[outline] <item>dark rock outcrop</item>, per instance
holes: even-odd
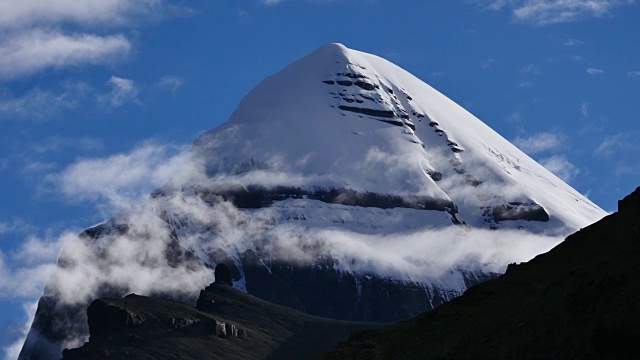
[[[231,185],[226,187],[209,188],[205,187],[196,187],[194,192],[205,201],[214,202],[221,198],[227,201],[231,201],[237,208],[261,208],[271,206],[274,202],[289,199],[308,199],[321,201],[326,203],[386,209],[393,208],[410,208],[420,210],[428,210],[447,211],[455,206],[450,200],[439,199],[427,196],[403,196],[370,192],[364,192],[342,188],[315,188],[311,189],[287,186],[277,186],[269,188],[258,185],[236,186]]]
[[[92,302],[87,311],[89,329],[91,336],[98,336],[103,335],[112,331],[119,331],[138,326],[144,322],[145,318],[124,308],[101,299],[97,299]]]
[[[620,211],[630,209],[635,207],[635,209],[640,208],[640,187],[638,187],[634,192],[628,195],[623,199],[618,201],[618,211]]]
[[[390,110],[380,110],[365,108],[340,105],[339,109],[360,114],[388,119],[392,119],[396,117],[395,112]],[[404,124],[398,120],[399,126]]]
[[[546,222],[550,220],[549,215],[542,206],[534,203],[517,203],[513,202],[506,205],[501,205],[493,207],[493,217],[496,222],[514,220],[538,221],[542,222]]]
[[[40,298],[32,326],[18,358],[20,360],[47,360],[60,357],[63,343],[73,340],[80,336],[86,336],[90,331],[86,311],[91,301],[68,304],[57,296],[58,290],[52,284],[48,284],[44,291],[44,295]],[[168,241],[165,251],[165,255],[168,263],[172,267],[182,266],[192,269],[197,269],[202,267],[197,257],[173,238]],[[106,223],[86,230],[79,235],[80,239],[90,244],[100,238],[111,236],[115,237],[127,235],[131,227],[127,224],[118,223],[113,219]],[[96,292],[101,296],[107,298],[118,298],[127,294],[127,290],[104,283],[99,286]],[[77,266],[67,252],[74,250],[65,248],[61,254],[57,265],[58,269],[69,269]],[[127,321],[128,315],[124,315],[124,320],[119,320],[107,326],[120,326],[122,322],[137,321],[132,318]],[[195,298],[182,297],[173,299],[189,302],[193,302]],[[100,262],[99,248],[95,246],[96,257]],[[172,294],[157,294],[167,298],[172,298]],[[100,313],[101,305],[97,305],[94,309]],[[104,268],[108,268],[108,264],[103,264]],[[107,309],[111,311],[115,309]]]
[[[215,277],[215,282],[217,283],[224,284],[232,286],[233,284],[233,280],[232,273],[228,266],[227,266],[223,263],[221,263],[216,266],[214,271]]]
[[[131,295],[121,299],[102,299],[94,301],[88,313],[91,331],[90,341],[79,348],[64,350],[63,360],[110,358],[117,359],[315,359],[345,339],[351,331],[370,329],[381,326],[377,324],[355,323],[317,318],[288,308],[272,304],[241,292],[217,281],[201,291],[197,308],[171,301],[148,297]],[[116,320],[109,318],[109,314],[114,315]]]
[[[271,302],[290,307],[313,315],[335,319],[358,321],[393,322],[409,318],[441,305],[459,295],[448,290],[409,281],[398,281],[377,276],[373,274],[361,274],[345,273],[335,270],[335,260],[329,256],[319,258],[310,266],[295,265],[288,262],[272,261],[268,270],[253,251],[249,251],[243,255],[242,262],[247,281],[246,285],[249,293]],[[481,275],[463,271],[465,286],[470,287],[498,276],[495,272]]]

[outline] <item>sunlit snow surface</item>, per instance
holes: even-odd
[[[329,44],[262,82],[244,98],[228,122],[202,136],[196,143],[194,153],[205,161],[208,173],[214,180],[218,178],[246,185],[253,184],[340,187],[386,194],[421,195],[450,200],[458,207],[460,219],[474,227],[489,228],[484,209],[513,202],[540,204],[550,216],[550,222],[504,221],[496,227],[523,228],[536,232],[570,232],[596,221],[605,215],[604,211],[507,141],[471,114],[431,87],[397,66],[379,57],[349,49],[339,44]],[[383,117],[354,112],[353,108],[380,111]],[[442,180],[435,181],[430,174],[442,173]]]

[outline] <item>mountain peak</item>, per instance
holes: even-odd
[[[322,46],[312,54],[319,55],[317,54],[322,54],[326,56],[347,57],[349,52],[353,51],[341,43],[329,43]]]
[[[349,49],[340,43],[325,45],[264,80],[246,96],[228,122],[204,135],[196,142],[195,151],[206,165],[208,175],[215,178],[241,175],[241,185],[281,186],[285,183],[291,186],[314,188],[337,188],[359,193],[371,193],[405,197],[416,196],[444,204],[454,203],[466,223],[491,228],[506,226],[533,228],[530,222],[508,221],[521,219],[551,222],[543,227],[562,228],[561,232],[577,229],[604,216],[604,211],[526,155],[474,116],[439,92],[398,66],[377,56]]]
[[[28,355],[60,350],[88,324],[77,311],[77,293],[111,295],[111,289],[183,292],[183,285],[199,283],[220,262],[229,266],[225,281],[250,293],[319,315],[344,319],[394,321],[431,308],[462,294],[467,288],[494,276],[500,267],[538,249],[552,237],[579,229],[603,217],[606,213],[450,99],[406,71],[384,59],[331,43],[262,81],[241,102],[228,122],[202,135],[193,146],[193,161],[207,170],[181,177],[153,194],[142,211],[129,211],[82,234],[90,261],[77,261],[75,245],[62,252],[58,273],[48,285],[20,358],[60,358]],[[82,289],[58,285],[61,274],[127,274],[132,266],[136,271],[149,265],[149,279],[142,284],[125,283],[121,278],[92,277]],[[123,261],[121,253],[107,251],[111,245],[134,250]],[[180,289],[166,288],[166,276],[176,279]],[[61,333],[56,324],[72,324],[68,333]],[[159,272],[155,264],[172,264]]]

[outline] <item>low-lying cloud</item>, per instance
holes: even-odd
[[[547,251],[562,241],[562,234],[534,234],[524,230],[484,230],[452,225],[442,212],[443,222],[404,221],[405,217],[418,219],[425,216],[425,211],[410,209],[385,210],[353,207],[305,199],[280,201],[277,206],[251,210],[239,209],[223,198],[198,196],[194,186],[225,183],[225,177],[209,178],[192,158],[189,147],[146,142],[128,152],[103,158],[84,158],[51,176],[46,181],[71,201],[91,201],[104,215],[118,213],[100,231],[97,237],[78,236],[80,229],[72,229],[49,238],[28,237],[18,251],[0,256],[0,295],[19,296],[29,301],[38,296],[47,280],[47,292],[55,294],[62,305],[78,306],[77,311],[82,314],[87,303],[104,293],[105,285],[119,294],[169,294],[184,298],[197,296],[197,292],[213,280],[211,266],[215,265],[214,254],[222,251],[234,265],[242,265],[241,254],[250,249],[262,257],[265,265],[274,260],[300,264],[313,264],[319,257],[328,256],[334,259],[338,270],[397,278],[418,282],[434,282],[454,288],[450,273],[452,269],[483,272],[502,272],[509,263],[526,261],[538,254]],[[291,181],[303,186],[308,180],[303,175],[259,170],[233,175],[232,182],[273,183]],[[76,328],[64,346],[80,346],[86,334]],[[374,152],[368,157],[372,165],[381,166],[381,155]],[[163,189],[163,196],[148,197],[157,188]],[[15,346],[5,349],[8,354],[15,354]],[[62,251],[60,266],[53,265]],[[398,160],[398,168],[407,165]]]
[[[147,142],[138,146],[128,153],[123,153],[106,157],[81,159],[69,166],[61,172],[48,177],[49,183],[53,185],[69,199],[73,201],[91,201],[96,203],[99,208],[110,212],[143,202],[153,190],[173,180],[181,179],[180,174],[191,173],[188,146],[167,144],[161,145],[154,142]]]

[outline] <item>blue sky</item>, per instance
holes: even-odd
[[[450,97],[609,212],[615,210],[617,201],[640,185],[639,128],[636,118],[640,110],[640,5],[632,0],[448,0],[432,1],[318,0],[170,1],[156,0],[79,0],[70,5],[66,1],[0,0],[0,330],[0,345],[5,348],[19,339],[29,311],[38,297],[65,238],[107,218],[129,204],[141,201],[152,189],[168,179],[197,135],[226,121],[244,95],[261,80],[326,43],[335,42],[390,59]]]

